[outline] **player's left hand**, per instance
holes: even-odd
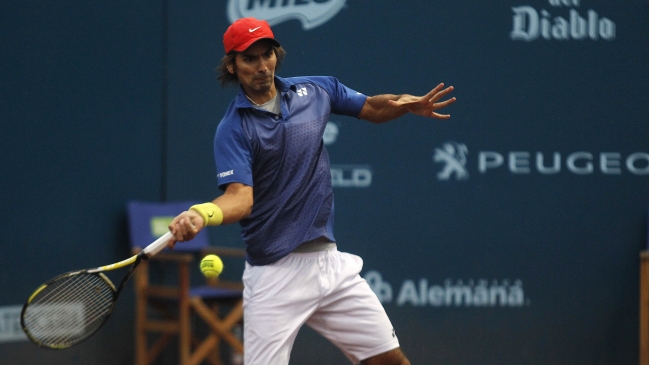
[[[394,106],[404,108],[412,114],[440,119],[446,119],[450,118],[450,114],[440,114],[435,111],[450,105],[455,102],[457,98],[453,97],[442,102],[438,101],[454,90],[453,86],[450,86],[444,89],[444,84],[441,83],[425,95],[420,97],[409,95],[405,95],[396,101],[391,100],[389,103]]]

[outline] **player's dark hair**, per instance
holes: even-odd
[[[240,83],[236,74],[236,64],[235,60],[237,53],[233,51],[226,55],[221,59],[221,63],[217,66],[216,70],[218,74],[218,79],[223,87],[225,87],[231,83],[237,85]],[[279,68],[287,52],[280,46],[271,45],[275,53],[277,61],[276,64],[276,69],[280,69]],[[231,65],[235,71],[233,74],[228,71],[228,65]]]

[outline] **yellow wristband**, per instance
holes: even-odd
[[[204,226],[217,226],[221,224],[223,220],[223,213],[221,209],[213,203],[209,202],[191,206],[190,209],[194,210],[200,214],[204,220]]]

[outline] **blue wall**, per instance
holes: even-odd
[[[3,174],[0,202],[1,229],[5,234],[1,247],[0,306],[19,306],[39,283],[61,272],[113,262],[130,254],[126,239],[125,202],[129,199],[160,200],[162,192],[161,120],[163,61],[162,44],[162,6],[156,3],[119,1],[53,1],[5,1],[0,4],[0,123],[0,168]],[[27,342],[0,343],[0,364],[87,364],[132,363],[132,290],[128,290],[116,309],[116,321],[112,321],[92,340],[75,349],[59,352],[41,350]]]
[[[120,259],[128,254],[123,208],[128,199],[210,199],[216,195],[212,149],[213,130],[237,90],[220,88],[214,70],[223,53],[221,40],[230,14],[267,17],[288,55],[279,75],[334,75],[347,85],[366,94],[391,93],[424,94],[440,82],[455,86],[458,102],[449,108],[450,122],[408,116],[380,126],[345,117],[332,116],[329,127],[338,134],[327,141],[336,183],[336,235],[340,249],[364,257],[364,274],[383,301],[403,346],[413,363],[483,364],[629,364],[638,362],[638,252],[646,247],[646,208],[649,201],[649,3],[639,0],[617,3],[598,0],[513,0],[503,3],[404,1],[231,1],[155,2],[5,2],[0,5],[2,168],[5,172],[0,206],[3,232],[0,306],[19,305],[37,284],[61,271]],[[42,351],[25,342],[0,343],[0,358],[13,364],[52,363],[103,364],[132,361],[132,294],[127,292],[112,321],[92,340],[66,352]],[[313,332],[304,328],[294,348],[292,364],[345,363],[341,353]],[[237,225],[210,230],[218,244],[241,247]],[[456,166],[467,178],[439,177],[445,166]],[[446,144],[467,154],[444,155]],[[533,39],[534,16],[538,16],[538,38]],[[320,347],[326,350],[321,360],[312,356]],[[40,271],[17,274],[36,264]]]

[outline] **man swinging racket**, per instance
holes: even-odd
[[[203,227],[239,222],[242,228],[242,238],[246,245],[247,261],[243,276],[244,288],[244,361],[246,365],[287,365],[295,338],[301,326],[306,323],[333,343],[355,364],[411,364],[402,352],[393,327],[383,307],[364,279],[359,276],[363,262],[358,256],[338,251],[333,229],[334,201],[328,153],[323,144],[323,134],[331,113],[352,116],[375,123],[390,121],[408,113],[430,118],[447,119],[451,115],[437,114],[438,110],[455,102],[455,97],[440,101],[454,89],[440,84],[424,96],[382,94],[368,97],[347,87],[333,77],[323,76],[282,78],[275,74],[286,53],[275,38],[268,22],[244,17],[233,23],[223,35],[225,54],[218,69],[221,85],[238,84],[241,88],[217,128],[214,145],[219,187],[225,192],[211,202],[196,205],[176,217],[169,226],[177,242],[191,240]]]

